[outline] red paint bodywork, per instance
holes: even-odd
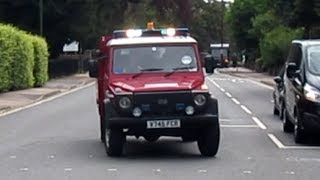
[[[191,45],[194,47],[197,59],[198,71],[196,72],[176,72],[170,75],[165,76],[168,73],[155,73],[151,72],[142,74],[136,77],[133,77],[134,74],[120,74],[122,75],[112,73],[112,55],[113,47],[107,46],[108,41],[112,40],[112,36],[102,36],[100,43],[100,48],[101,56],[106,57],[99,61],[98,74],[98,93],[97,102],[99,106],[99,112],[102,121],[104,118],[104,106],[105,92],[108,90],[113,92],[116,87],[120,88],[124,91],[129,92],[141,92],[164,91],[195,90],[204,90],[202,85],[205,83],[201,59],[199,52],[197,43],[187,44],[182,45]],[[178,45],[176,44],[169,44],[172,45]]]

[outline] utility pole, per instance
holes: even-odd
[[[43,0],[39,0],[39,27],[40,25],[39,30],[40,28],[39,32],[40,30],[40,35],[43,36]]]
[[[224,37],[223,39],[224,33],[223,34],[224,29],[224,8],[225,8],[224,4],[224,0],[221,0],[221,31],[220,35],[221,45],[221,49],[223,49]],[[223,55],[220,51],[221,61],[222,63],[223,61]]]

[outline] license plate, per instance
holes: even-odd
[[[180,128],[181,124],[180,125],[180,120],[155,120],[153,121],[147,121],[147,129],[152,129],[169,128]]]

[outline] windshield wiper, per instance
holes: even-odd
[[[166,75],[165,73],[165,77],[169,76],[180,70],[186,70],[193,69],[196,67],[176,67],[178,68],[173,68],[171,72],[168,72]]]
[[[132,78],[135,78],[145,73],[146,72],[153,72],[158,71],[162,71],[165,69],[159,68],[148,68],[146,69],[141,69],[140,72],[132,76]]]

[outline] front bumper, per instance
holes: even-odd
[[[202,115],[188,116],[171,116],[155,118],[156,117],[145,117],[141,118],[125,117],[114,117],[109,119],[108,122],[108,127],[111,128],[128,128],[128,129],[132,128],[147,129],[147,121],[164,120],[168,120],[179,119],[181,124],[181,128],[172,128],[172,130],[175,129],[179,129],[198,128],[202,128],[214,125],[218,125],[219,124],[219,120],[218,115],[206,114]]]
[[[298,108],[301,119],[301,124],[303,128],[310,132],[314,133],[319,132],[320,128],[320,103],[312,102],[305,99],[299,102],[298,107]]]

